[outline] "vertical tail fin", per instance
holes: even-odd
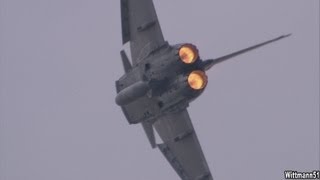
[[[132,66],[124,50],[123,49],[120,53],[121,56],[124,69],[124,70],[126,73],[132,69]]]
[[[274,42],[279,40],[290,36],[292,34],[286,34],[288,35],[283,35],[273,39],[261,43],[235,52],[221,57],[215,59],[211,59],[204,61],[203,65],[205,70],[208,70],[214,65],[232,58],[245,53],[263,46]]]

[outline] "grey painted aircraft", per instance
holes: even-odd
[[[285,35],[276,38],[253,46],[215,59],[202,60],[198,53],[198,49],[193,44],[187,43],[171,45],[164,39],[152,0],[121,0],[122,36],[123,44],[130,42],[131,58],[131,62],[123,50],[120,52],[125,73],[120,79],[116,81],[116,89],[117,91],[116,102],[121,108],[130,125],[141,123],[150,142],[153,148],[158,147],[168,161],[182,180],[213,180],[212,176],[201,148],[188,113],[187,108],[190,102],[197,98],[205,90],[208,80],[205,72],[215,65],[226,60],[273,42],[289,36]],[[156,143],[154,129],[156,130],[162,140],[162,143]]]

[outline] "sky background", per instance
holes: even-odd
[[[0,180],[126,180],[174,180],[179,178],[158,149],[152,150],[148,141],[140,125],[129,125],[121,110],[114,102],[116,93],[114,83],[123,73],[119,52],[122,48],[119,0],[0,0]],[[208,71],[209,83],[204,93],[189,108],[190,115],[212,173],[215,180],[240,179],[284,179],[283,170],[311,171],[319,168],[319,0],[226,0],[222,1],[214,0],[170,0],[166,1],[154,1],[164,36],[171,44],[189,42],[197,45],[202,58],[214,58],[287,33],[294,33],[291,37],[218,65]]]

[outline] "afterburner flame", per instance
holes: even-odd
[[[189,74],[188,79],[188,83],[191,88],[196,90],[200,90],[204,88],[206,86],[207,82],[207,78],[206,74],[202,71],[198,70],[194,71],[193,71]]]
[[[190,44],[186,44],[182,46],[179,50],[179,56],[182,61],[187,64],[190,64],[196,61],[198,57],[198,52],[195,46],[194,46]]]

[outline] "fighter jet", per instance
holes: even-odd
[[[253,46],[218,58],[204,60],[200,58],[199,52],[196,46],[190,43],[186,43],[171,45],[164,39],[152,0],[121,0],[122,40],[123,44],[130,42],[131,60],[130,60],[123,49],[120,53],[125,73],[120,79],[116,81],[116,87],[117,95],[115,99],[116,103],[120,106],[129,124],[142,124],[144,130],[152,147],[160,150],[182,180],[213,180],[212,176],[191,121],[187,109],[190,103],[202,94],[206,87],[208,82],[207,71],[217,64],[239,55],[289,36],[291,34],[280,36],[276,38]],[[157,143],[155,139],[154,128],[162,139],[162,143]]]

